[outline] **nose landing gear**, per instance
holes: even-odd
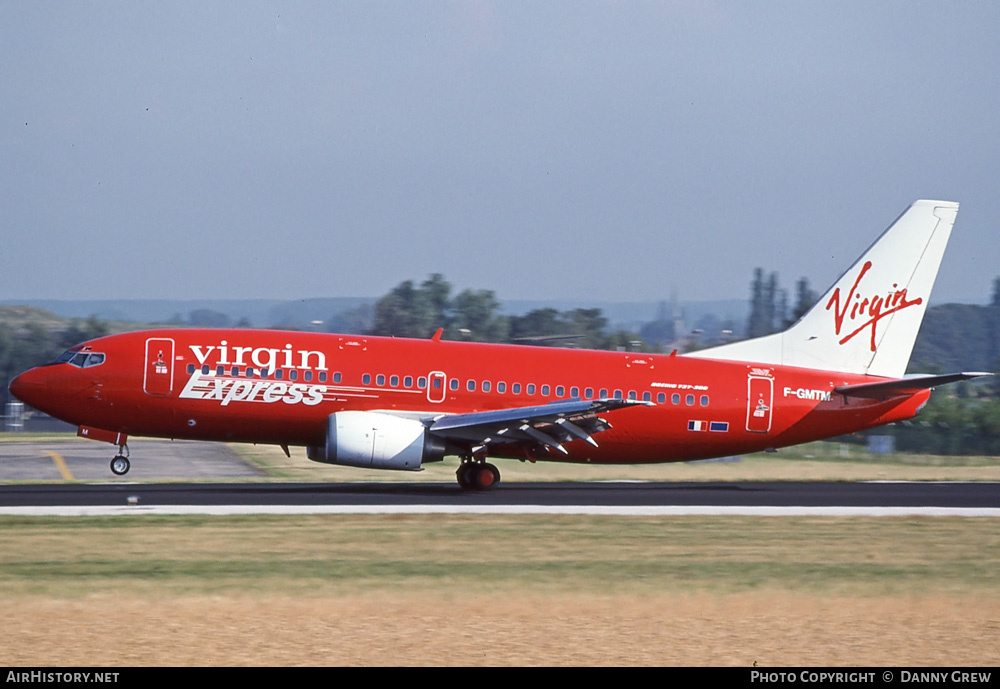
[[[118,445],[118,454],[111,460],[110,467],[113,474],[120,476],[126,474],[130,469],[129,453],[127,444]]]

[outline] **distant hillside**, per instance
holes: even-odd
[[[48,333],[67,333],[78,334],[81,329],[86,330],[88,323],[95,317],[89,316],[81,317],[62,315],[40,307],[23,305],[0,305],[0,326],[8,328],[16,335],[20,336],[32,329],[39,329]],[[97,317],[97,323],[109,333],[127,332],[151,327],[147,322],[127,320],[109,320]],[[75,340],[67,344],[76,344]]]
[[[306,329],[315,321],[327,321],[337,315],[365,304],[374,305],[378,298],[354,297],[303,299],[290,301],[266,300],[31,300],[30,304],[61,318],[87,318],[92,316],[109,321],[167,324],[187,321],[191,312],[208,311],[226,315],[233,325],[243,320],[253,327],[272,327]],[[668,319],[673,317],[667,302],[590,302],[570,300],[519,300],[502,302],[502,312],[509,315],[522,315],[536,309],[551,308],[563,311],[579,308],[600,308],[613,329],[637,330],[643,324],[657,319],[663,309],[668,309]],[[746,300],[729,300],[680,302],[679,307],[684,321],[691,327],[710,314],[721,321],[732,320],[741,331],[747,316],[748,306]],[[0,301],[0,305],[18,305],[22,302]]]
[[[69,326],[69,319],[59,316],[52,312],[35,306],[19,305],[2,305],[0,309],[0,321],[16,333],[24,332],[30,324],[35,324],[47,330],[56,330],[63,329]]]
[[[91,316],[110,321],[129,321],[153,324],[164,324],[186,321],[191,313],[197,311],[210,311],[226,315],[234,324],[242,320],[248,321],[252,327],[306,327],[314,320],[325,321],[335,314],[376,299],[350,298],[323,298],[288,301],[272,300],[30,300],[30,304],[65,318],[86,318]],[[14,305],[12,301],[0,301],[0,305]]]

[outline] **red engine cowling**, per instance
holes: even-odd
[[[307,454],[310,460],[326,463],[366,468],[404,470],[419,471],[423,463],[441,461],[445,453],[445,445],[440,439],[428,434],[424,425],[418,420],[376,412],[345,411],[332,414],[328,417],[328,428],[325,447],[308,447]]]

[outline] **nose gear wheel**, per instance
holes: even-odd
[[[111,471],[116,475],[121,476],[127,474],[130,469],[129,453],[127,445],[124,444],[119,446],[118,453],[111,461],[110,466]]]

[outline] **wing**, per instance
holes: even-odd
[[[937,375],[917,375],[898,379],[884,380],[876,382],[836,386],[833,393],[849,396],[883,400],[891,397],[912,394],[916,392],[946,384],[978,377],[992,375],[991,373],[976,372]]]
[[[537,406],[441,416],[435,418],[427,427],[430,433],[455,444],[467,446],[471,454],[483,453],[490,444],[521,445],[528,447],[547,447],[568,454],[561,444],[578,438],[597,447],[592,435],[611,428],[610,424],[597,415],[605,412],[636,406],[652,406],[649,402],[619,399],[583,400],[576,398]]]

